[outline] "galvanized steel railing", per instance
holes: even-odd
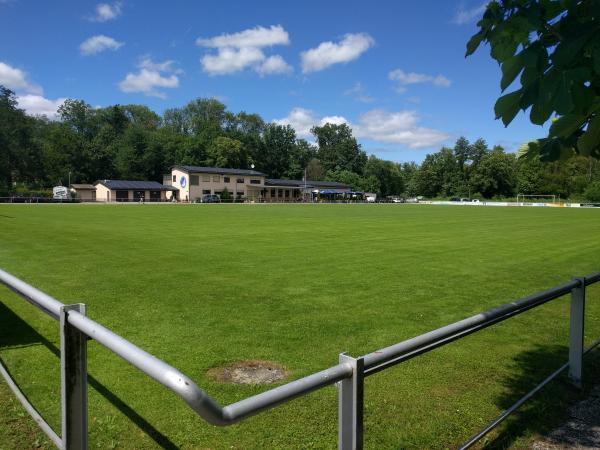
[[[364,378],[390,367],[570,293],[571,297],[569,361],[462,446],[468,449],[546,384],[568,368],[571,380],[577,385],[581,384],[583,354],[600,343],[596,342],[585,352],[583,347],[585,287],[600,280],[600,272],[581,278],[501,306],[357,358],[341,353],[339,359],[339,364],[319,372],[223,407],[185,375],[173,367],[87,317],[84,304],[66,305],[0,269],[0,282],[59,322],[61,335],[61,433],[60,437],[41,416],[12,379],[6,367],[0,362],[0,372],[21,403],[57,447],[70,450],[87,448],[87,339],[93,339],[178,395],[199,415],[209,423],[220,426],[229,425],[282,403],[332,384],[338,383],[339,393],[339,450],[363,449],[363,392]]]

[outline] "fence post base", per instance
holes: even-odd
[[[70,311],[76,311],[85,316],[86,309],[84,304],[64,305],[60,309],[61,359],[61,402],[62,446],[63,450],[87,450],[87,336],[69,324],[67,318]]]
[[[569,348],[569,369],[568,374],[572,384],[579,388],[582,388],[582,375],[584,335],[585,292],[585,278],[574,278],[580,283],[577,287],[572,289],[571,294]]]
[[[362,358],[357,359],[349,356],[345,353],[341,353],[339,357],[339,363],[348,363],[352,366],[353,372],[352,377],[341,381],[338,384],[339,393],[338,396],[338,421],[339,425],[338,446],[339,450],[363,450],[363,419],[364,397],[364,362]]]

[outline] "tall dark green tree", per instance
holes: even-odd
[[[290,166],[293,156],[296,143],[296,137],[295,130],[289,125],[281,125],[270,123],[265,126],[263,138],[264,142],[263,148],[257,163],[257,168],[264,172],[269,174],[274,178],[283,178]]]
[[[311,129],[316,138],[318,146],[318,158],[326,171],[348,170],[362,175],[367,160],[367,156],[352,134],[351,128],[346,124],[334,124],[328,123],[322,126],[316,126]]]

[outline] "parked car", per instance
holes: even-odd
[[[402,198],[393,198],[392,201],[392,203],[404,203],[404,199]]]
[[[220,203],[221,201],[220,197],[218,195],[214,194],[206,194],[201,197],[201,203]]]

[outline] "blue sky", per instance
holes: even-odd
[[[465,44],[476,29],[475,23],[482,14],[482,1],[342,1],[289,3],[280,1],[252,1],[205,2],[124,0],[116,2],[0,0],[0,83],[16,91],[21,106],[31,113],[44,113],[51,117],[64,98],[81,98],[93,106],[136,103],[146,105],[159,113],[170,107],[180,106],[197,97],[216,97],[225,103],[230,111],[258,112],[265,120],[291,124],[303,138],[311,125],[327,122],[349,122],[366,151],[394,161],[421,161],[426,154],[453,143],[461,134],[472,140],[482,137],[491,145],[498,144],[513,152],[522,142],[545,134],[521,113],[507,129],[494,119],[493,105],[499,94],[500,70],[485,47],[465,60]]]

